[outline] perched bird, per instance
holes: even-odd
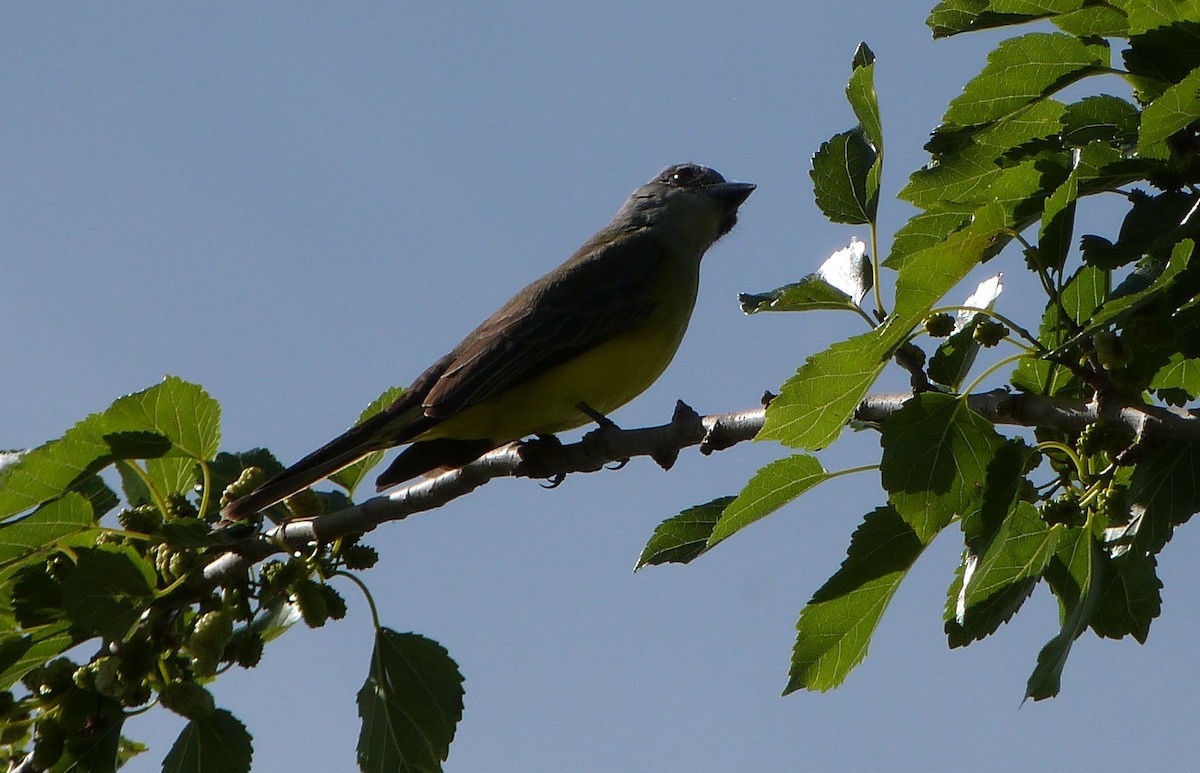
[[[697,296],[700,260],[708,248],[735,226],[737,210],[755,188],[754,184],[727,182],[716,170],[693,164],[670,166],[634,192],[609,224],[597,233],[563,264],[525,288],[416,379],[390,406],[314,451],[223,510],[226,519],[245,518],[338,471],[373,451],[410,444],[377,479],[378,491],[437,469],[461,467],[505,443],[533,435],[549,435],[597,420],[645,391],[670,363],[686,330]]]

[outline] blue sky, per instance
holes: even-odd
[[[613,417],[625,427],[665,421],[677,397],[706,413],[751,407],[810,354],[857,328],[848,314],[742,316],[735,296],[793,281],[862,230],[827,224],[812,203],[807,161],[822,141],[854,121],[842,95],[855,45],[865,39],[875,51],[887,149],[883,190],[891,197],[925,158],[920,148],[948,101],[981,65],[994,33],[934,43],[923,23],[928,7],[911,3],[609,3],[593,8],[557,3],[498,4],[488,9],[417,4],[7,5],[0,13],[0,166],[5,192],[0,214],[0,329],[4,329],[0,447],[35,446],[118,397],[173,374],[204,385],[222,404],[225,449],[267,445],[287,462],[338,434],[386,386],[406,383],[520,287],[559,263],[610,217],[633,189],[669,164],[693,160],[757,185],[734,232],[708,253],[694,322],[673,366],[651,390]],[[1044,589],[992,640],[950,652],[941,633],[942,601],[960,550],[951,529],[920,559],[879,628],[868,659],[837,692],[782,697],[797,611],[841,561],[852,529],[883,498],[870,476],[838,478],[690,565],[630,571],[653,526],[687,506],[732,492],[783,448],[755,443],[706,458],[686,453],[668,474],[644,459],[546,491],[529,481],[498,481],[439,511],[382,527],[369,537],[384,559],[367,575],[387,624],[442,641],[466,675],[466,708],[447,771],[1095,769],[1186,769],[1178,741],[1192,734],[1200,671],[1194,653],[1197,537],[1185,528],[1163,553],[1164,611],[1146,646],[1084,637],[1075,646],[1058,700],[1019,706],[1038,648],[1057,631],[1056,609]],[[316,632],[299,627],[269,647],[262,668],[225,675],[213,692],[255,735],[255,770],[351,770],[357,729],[353,698],[368,669],[370,616],[350,585],[351,617]],[[130,722],[126,733],[152,746],[129,770],[154,770],[184,721],[160,709]],[[1033,322],[1039,304],[1020,277],[1020,258],[1008,255],[1003,312]],[[830,469],[877,461],[877,436],[860,432],[821,455]],[[885,236],[911,212],[893,199],[882,206]]]

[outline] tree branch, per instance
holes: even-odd
[[[606,427],[591,431],[575,444],[540,442],[508,444],[463,467],[406,486],[388,495],[371,498],[355,506],[315,517],[286,522],[248,540],[235,552],[225,553],[207,565],[196,584],[207,589],[244,574],[247,568],[274,554],[298,550],[315,542],[324,543],[347,535],[368,532],[383,523],[442,506],[497,477],[526,477],[556,480],[570,472],[594,472],[611,463],[622,463],[636,456],[648,456],[668,470],[683,448],[698,445],[705,455],[754,438],[764,424],[765,408],[702,417],[680,401],[669,424],[630,430]],[[967,397],[970,408],[994,424],[1052,428],[1075,432],[1094,422],[1134,436],[1132,449],[1163,440],[1200,440],[1200,416],[1195,412],[1177,411],[1141,404],[1097,403],[1016,393],[1000,389]],[[860,403],[853,418],[873,425],[883,422],[913,396],[909,393],[870,395]]]

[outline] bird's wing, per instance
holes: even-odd
[[[662,248],[653,240],[641,234],[604,235],[603,232],[576,253],[587,258],[570,260],[524,291],[476,329],[449,357],[450,362],[424,398],[424,414],[431,419],[443,419],[573,358],[646,319],[655,308],[655,290],[666,257]]]

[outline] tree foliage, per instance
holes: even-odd
[[[741,297],[746,312],[844,310],[863,320],[863,331],[808,358],[769,404],[760,436],[798,451],[766,465],[737,493],[685,510],[656,529],[638,564],[688,563],[834,477],[877,470],[886,498],[854,530],[844,562],[802,610],[786,691],[835,688],[866,655],[872,633],[899,585],[932,539],[950,527],[961,532],[964,553],[946,602],[945,630],[950,647],[969,645],[995,632],[1042,582],[1060,603],[1060,625],[1032,664],[1025,694],[1037,700],[1055,695],[1073,643],[1083,633],[1144,641],[1160,607],[1157,555],[1200,505],[1200,442],[1185,408],[1200,397],[1200,263],[1194,259],[1200,219],[1200,3],[1196,0],[946,0],[927,19],[936,37],[1039,21],[1054,26],[1003,40],[953,101],[926,146],[931,163],[912,174],[899,196],[919,209],[881,253],[878,215],[884,143],[874,84],[875,57],[864,43],[854,55],[846,95],[857,124],[821,145],[811,161],[816,204],[832,221],[870,228],[870,244],[855,242],[796,284]],[[299,621],[316,628],[347,613],[340,588],[375,563],[376,553],[353,533],[313,541],[304,552],[264,561],[246,545],[263,545],[255,524],[213,530],[220,507],[281,467],[268,451],[220,452],[220,406],[198,386],[171,377],[84,419],[57,439],[31,450],[0,455],[0,618],[0,746],[14,769],[111,771],[145,747],[120,735],[125,717],[157,703],[189,720],[163,761],[170,771],[249,771],[252,737],[240,720],[216,706],[205,685],[232,668],[254,668],[267,644]],[[462,677],[447,651],[429,638],[386,628],[375,618],[375,649],[357,699],[363,725],[357,752],[362,770],[439,770],[462,714]],[[998,276],[958,306],[944,299],[982,263],[1031,273],[1046,296],[1042,318],[1022,325],[1003,314]],[[379,455],[335,475],[340,491],[304,492],[265,513],[275,524],[341,511]],[[1006,368],[1009,388],[1040,410],[1036,429],[1008,431],[978,408],[976,385]],[[855,470],[826,470],[816,456],[854,422],[880,433],[882,456]],[[1075,214],[1092,196],[1122,203],[1125,217],[1110,233],[1078,234]],[[868,412],[864,400],[885,369],[904,369],[914,388],[892,411]],[[1012,353],[977,368],[977,355],[1002,345]],[[1057,415],[1067,406],[1091,406],[1087,421]],[[363,412],[368,417],[396,396],[392,389]],[[1130,97],[1102,93],[1123,80]]]

